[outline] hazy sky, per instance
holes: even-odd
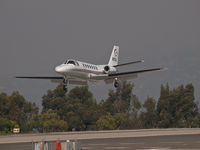
[[[29,100],[33,101],[40,105],[42,95],[49,89],[54,89],[57,85],[48,81],[36,80],[25,80],[15,79],[14,76],[23,75],[31,75],[52,76],[57,75],[54,70],[55,66],[60,64],[66,59],[71,58],[96,64],[103,64],[108,62],[113,45],[115,44],[120,46],[120,63],[145,58],[145,63],[135,65],[124,68],[123,70],[134,70],[151,68],[156,67],[169,67],[168,71],[144,74],[133,80],[135,86],[134,91],[143,102],[147,96],[159,97],[160,85],[168,83],[172,88],[181,84],[193,83],[195,87],[196,100],[199,100],[200,85],[200,0],[97,0],[82,0],[78,1],[74,0],[69,1],[65,0],[4,0],[0,0],[0,92],[6,92],[10,94],[12,91],[17,90]],[[103,82],[96,85],[89,85],[97,100],[107,97],[108,89],[113,89],[113,85],[105,85]]]

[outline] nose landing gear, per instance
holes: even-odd
[[[66,93],[67,91],[68,79],[67,81],[66,77],[63,81],[63,89]]]
[[[63,85],[63,89],[66,93],[67,91],[67,86],[65,85]]]
[[[116,89],[119,85],[118,79],[116,77],[114,80],[114,86]]]

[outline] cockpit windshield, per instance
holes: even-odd
[[[79,66],[78,62],[73,60],[68,60],[63,64],[72,64],[76,66]]]
[[[66,62],[68,63],[66,64],[71,64],[75,65],[75,62],[71,60],[70,60]]]

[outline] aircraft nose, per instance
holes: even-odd
[[[62,73],[64,71],[63,67],[59,66],[57,66],[56,68],[55,66],[55,71],[58,73]]]

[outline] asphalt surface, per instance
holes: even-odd
[[[170,150],[174,149],[179,150],[200,150],[200,135],[179,135],[177,136],[162,136],[148,137],[128,138],[105,139],[89,140],[82,140],[81,142],[81,146],[83,150],[103,150],[101,149],[108,150],[115,150],[119,149],[130,150]]]
[[[115,150],[119,149],[132,150],[136,149],[139,150],[175,150],[173,149],[180,150],[200,150],[200,129],[148,129],[144,130],[136,130],[108,131],[104,131],[96,132],[98,131],[90,132],[64,132],[60,133],[30,134],[22,134],[16,135],[0,136],[0,150],[32,150],[32,141],[50,141],[51,149],[55,149],[55,141],[64,140],[78,140],[81,144],[81,148],[84,150],[103,150],[101,149],[110,150]]]
[[[78,140],[80,141],[82,150],[199,150],[200,148],[200,135],[174,135],[170,136],[154,136],[144,137],[124,138],[116,138],[104,139]],[[0,150],[32,150],[32,143],[28,142],[30,143],[26,143],[6,144],[0,144]],[[55,142],[51,142],[52,144],[52,149],[56,150],[55,149]]]

